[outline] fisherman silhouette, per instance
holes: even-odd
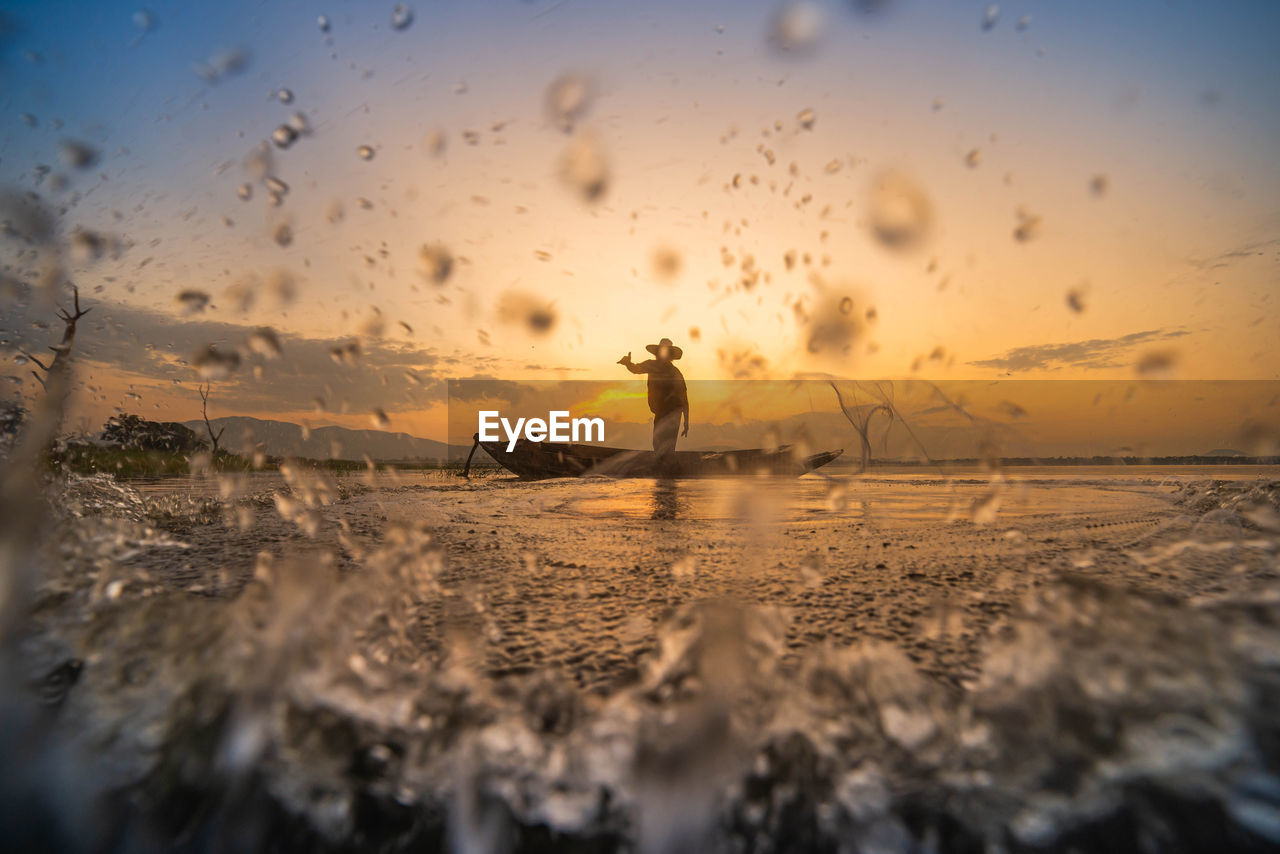
[[[669,461],[674,453],[678,435],[687,436],[689,427],[689,408],[686,385],[683,375],[673,363],[682,357],[682,350],[665,337],[659,343],[646,345],[646,350],[657,358],[634,364],[629,353],[617,362],[633,374],[648,374],[648,405],[654,416],[652,440],[654,453],[661,459]],[[685,425],[680,432],[681,416]]]

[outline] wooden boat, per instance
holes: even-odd
[[[581,444],[519,441],[510,452],[505,442],[477,441],[475,446],[482,447],[498,463],[521,478],[529,480],[568,477],[600,476],[605,477],[666,477],[679,478],[764,475],[799,476],[826,464],[840,456],[844,449],[799,456],[790,445],[771,450],[757,449],[716,452],[704,451],[677,451],[664,461],[651,451],[633,450]]]

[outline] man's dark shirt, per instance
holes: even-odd
[[[655,359],[629,365],[629,371],[648,374],[648,407],[657,418],[674,411],[680,411],[688,408],[686,384],[682,374],[672,362]]]

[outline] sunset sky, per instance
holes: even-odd
[[[59,235],[42,243],[1,235],[0,374],[26,376],[16,350],[52,344],[59,333],[49,287],[36,283],[50,258],[62,257],[92,312],[76,343],[82,383],[68,428],[95,428],[117,409],[175,421],[199,415],[193,357],[207,345],[244,353],[241,368],[215,384],[214,413],[363,427],[382,408],[393,430],[445,439],[445,379],[481,376],[509,380],[626,378],[614,361],[668,335],[685,349],[681,367],[690,380],[794,377],[988,379],[1280,379],[1276,298],[1280,264],[1280,3],[1043,2],[1002,3],[995,24],[984,28],[985,2],[525,2],[411,3],[412,22],[392,27],[393,3],[42,3],[10,3],[0,22],[0,181],[5,221],[18,222],[29,190],[57,217]],[[549,110],[549,88],[565,74],[586,82],[586,103],[567,118]],[[86,261],[71,237],[77,228],[105,235],[119,250]],[[283,355],[266,361],[246,344],[257,327],[274,329]],[[450,274],[433,278],[419,256],[423,245],[448,250]],[[285,150],[268,141],[298,111],[307,129]],[[79,169],[67,161],[67,139],[92,147],[97,161]],[[573,151],[588,180],[596,198],[564,175]],[[271,161],[255,173],[251,152],[266,141]],[[335,361],[330,351],[356,339],[361,352]],[[289,187],[274,207],[266,174]],[[1099,453],[1124,443],[1120,435],[1098,437]],[[29,378],[4,393],[34,394]]]

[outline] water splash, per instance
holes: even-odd
[[[252,578],[225,585],[221,600],[168,589],[159,576],[91,566],[123,566],[148,550],[189,550],[196,537],[177,540],[153,529],[220,524],[222,502],[177,495],[160,503],[106,477],[72,482],[62,504],[76,557],[47,586],[50,603],[88,596],[94,608],[66,626],[95,642],[78,679],[61,692],[60,713],[92,743],[111,731],[115,775],[97,784],[109,788],[143,782],[152,796],[119,817],[135,823],[173,815],[180,798],[225,799],[250,816],[254,846],[289,837],[305,848],[379,838],[393,847],[447,835],[464,848],[501,840],[517,848],[552,830],[562,844],[594,844],[605,850],[734,850],[752,842],[771,851],[789,839],[818,849],[907,850],[929,841],[936,851],[958,851],[1010,844],[1063,853],[1092,839],[1194,838],[1198,827],[1242,850],[1266,850],[1280,783],[1268,763],[1280,637],[1280,597],[1210,598],[1194,606],[1073,575],[1045,573],[986,638],[977,673],[960,689],[921,671],[899,645],[868,638],[793,648],[789,638],[804,625],[783,610],[719,598],[678,604],[658,625],[619,623],[619,636],[653,639],[631,682],[593,696],[551,668],[514,670],[492,664],[523,629],[496,616],[495,602],[452,569],[444,548],[424,524],[389,521],[377,541],[368,541],[342,507],[353,493],[324,472],[291,461],[281,466],[282,488],[253,496],[234,478],[218,485],[239,509],[267,508],[308,541],[336,543],[313,560],[259,558]],[[1216,514],[1276,507],[1280,487],[1202,482],[1176,492],[1211,547]],[[973,636],[955,601],[937,601],[922,610],[913,632],[943,644]],[[582,568],[533,560],[528,568],[546,585],[570,584]],[[669,565],[675,585],[700,584],[700,559],[690,551]],[[194,815],[177,829],[189,839],[216,839],[222,819]],[[1141,552],[1150,565],[1173,569],[1179,556],[1161,544]],[[826,571],[814,560],[795,582],[821,592]],[[744,521],[761,503],[743,495]],[[845,500],[834,485],[827,502]]]

